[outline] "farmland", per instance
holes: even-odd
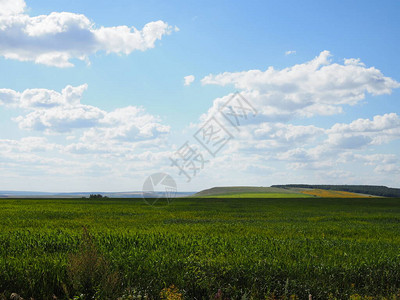
[[[252,198],[181,198],[169,205],[149,206],[140,199],[0,199],[0,292],[8,299],[15,292],[27,299],[52,299],[54,295],[59,299],[118,299],[134,299],[140,295],[153,299],[242,299],[275,299],[287,299],[292,295],[306,300],[311,293],[314,299],[348,299],[356,295],[392,298],[400,289],[400,198],[365,198],[361,199],[301,198],[262,199]]]
[[[334,198],[359,198],[366,197],[366,195],[359,194],[343,191],[326,190],[322,189],[307,189],[300,192],[306,195],[311,195],[313,196],[327,198],[327,197]]]
[[[313,194],[301,193],[247,193],[231,194],[227,193],[229,194],[220,194],[212,196],[202,196],[198,198],[305,198],[314,196]],[[193,197],[196,198],[198,197]]]
[[[278,187],[264,187],[242,186],[230,186],[226,187],[216,187],[204,190],[191,196],[197,198],[202,198],[206,197],[211,198],[296,198],[311,197],[334,198],[359,198],[368,197],[371,195],[368,195],[337,190],[319,189],[307,188],[285,187],[284,188]]]

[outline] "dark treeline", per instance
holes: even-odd
[[[345,191],[349,192],[366,194],[378,196],[389,197],[400,197],[400,188],[391,188],[384,186],[362,185],[320,185],[298,184],[287,184],[285,185],[272,185],[272,187],[283,188],[302,188],[321,189],[341,191]]]
[[[89,198],[94,199],[105,198],[109,198],[106,196],[104,196],[100,194],[90,194]]]

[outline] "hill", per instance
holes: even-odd
[[[285,185],[272,185],[271,187],[286,189],[300,188],[313,189],[331,190],[340,191],[344,191],[354,193],[365,194],[377,196],[390,197],[400,197],[400,188],[390,188],[385,186],[363,185],[321,185],[299,184],[287,184]]]
[[[336,189],[330,189],[315,185],[316,186],[308,185],[281,185],[279,186],[264,187],[242,186],[220,187],[215,187],[201,191],[191,196],[192,197],[196,197],[205,198],[209,197],[224,198],[300,198],[311,197],[334,198],[361,198],[375,196],[374,194],[366,194],[367,190],[357,189],[352,190],[340,189],[341,185]]]
[[[263,187],[241,186],[232,186],[228,187],[214,187],[209,189],[203,190],[191,196],[194,197],[229,197],[234,198],[238,197],[249,198],[265,198],[269,197],[274,198],[287,197],[312,197],[308,195],[292,190],[283,188],[273,187]]]

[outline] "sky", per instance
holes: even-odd
[[[400,187],[400,61],[397,56],[400,51],[400,1],[142,1],[0,0],[0,190],[22,190],[56,192],[109,192],[141,190],[147,177],[158,172],[169,174],[176,182],[179,191],[195,191],[216,186],[246,185],[257,186],[296,183],[323,184],[368,184]]]

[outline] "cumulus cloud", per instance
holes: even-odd
[[[26,115],[16,117],[15,120],[21,129],[30,130],[42,131],[48,134],[51,133],[59,133],[70,132],[74,129],[87,128],[93,127],[98,125],[100,120],[104,117],[106,113],[100,109],[92,106],[79,104],[75,106],[67,106],[36,110]]]
[[[155,172],[169,166],[168,156],[170,152],[167,137],[171,127],[164,124],[159,117],[148,113],[143,107],[127,106],[108,111],[102,109],[98,107],[81,103],[81,98],[88,85],[84,84],[79,86],[66,86],[61,92],[47,89],[29,89],[20,92],[9,89],[0,89],[0,105],[16,109],[22,114],[14,119],[23,131],[22,135],[30,132],[34,136],[17,139],[0,139],[0,169],[6,178],[13,178],[20,182],[28,178],[38,176],[47,182],[61,180],[63,184],[72,178],[78,178],[72,186],[79,186],[79,182],[86,181],[94,176],[101,178],[111,177],[103,182],[108,184],[112,178],[119,178],[118,182],[124,182],[124,189],[132,183],[132,176],[143,176],[149,172]],[[40,182],[37,182],[36,188],[41,187]],[[87,186],[83,184],[82,189],[87,190]]]
[[[0,89],[0,105],[4,105],[9,106],[16,104],[16,103],[20,97],[20,94],[17,92],[13,90],[9,89]]]
[[[25,137],[18,140],[4,139],[0,139],[0,148],[2,153],[10,153],[33,152],[37,152],[50,151],[58,148],[58,145],[49,142],[47,138],[43,137],[31,136],[33,137]]]
[[[202,79],[202,84],[213,84],[223,86],[232,85],[241,92],[243,96],[251,102],[260,113],[262,119],[286,121],[293,118],[308,117],[319,115],[331,115],[341,113],[344,105],[355,105],[365,98],[366,94],[377,95],[390,94],[394,88],[400,88],[400,83],[390,77],[386,77],[377,69],[373,67],[368,68],[357,59],[347,59],[344,64],[334,63],[330,60],[331,55],[329,51],[324,51],[310,61],[280,70],[270,67],[266,71],[256,70],[251,70],[239,72],[226,72],[215,75],[210,74]],[[208,113],[214,113],[222,103],[226,101],[229,96],[214,100],[214,104]]]
[[[44,89],[27,89],[21,93],[10,89],[0,89],[0,105],[13,106],[28,109],[35,109],[40,110],[63,106],[73,106],[80,103],[80,99],[83,93],[87,88],[87,84],[83,84],[83,85],[75,87],[69,85],[64,88],[61,93],[52,90]]]
[[[21,129],[25,129],[43,131],[46,133],[59,132],[68,132],[75,128],[84,128],[96,126],[102,118],[106,115],[105,111],[93,106],[81,104],[80,99],[83,93],[87,88],[86,84],[76,87],[68,86],[63,89],[61,93],[53,90],[43,89],[28,89],[22,92],[18,92],[10,89],[0,89],[0,104],[8,106],[22,108],[30,113],[16,117],[15,120]]]
[[[361,151],[368,149],[367,146],[390,143],[393,140],[400,139],[400,118],[396,113],[375,116],[371,119],[359,119],[347,124],[336,124],[326,130],[319,128],[320,140],[309,140],[302,144],[291,144],[286,151],[277,152],[274,158],[287,163],[289,168],[300,169],[321,169],[328,170],[332,167],[340,165],[353,165],[359,163],[369,166],[375,166],[374,172],[381,172],[384,170],[394,172],[393,166],[398,164],[398,157],[394,154],[383,154],[379,153],[369,154],[362,154]]]
[[[285,52],[285,56],[286,55],[296,54],[296,51],[294,50],[289,50]]]
[[[159,118],[146,113],[142,107],[127,106],[129,107],[120,108],[105,114],[103,118],[99,122],[99,126],[92,128],[84,133],[82,140],[87,141],[95,141],[99,139],[125,141],[138,141],[156,138],[169,132],[170,128],[169,126],[161,124]]]
[[[397,81],[384,76],[378,69],[366,67],[359,59],[344,60],[343,64],[331,63],[329,53],[324,52],[312,61],[281,70],[251,71],[207,76],[208,84],[233,84],[257,111],[249,111],[248,119],[240,119],[241,125],[238,131],[223,116],[219,120],[235,137],[218,154],[216,158],[204,157],[209,161],[196,180],[196,186],[203,178],[207,187],[211,180],[220,184],[244,184],[261,185],[286,182],[318,182],[326,180],[332,183],[355,182],[397,184],[399,179],[399,155],[389,153],[392,148],[387,146],[385,153],[378,153],[380,147],[400,138],[400,116],[395,112],[335,124],[325,129],[317,125],[301,124],[302,117],[340,113],[347,105],[355,105],[368,94],[374,95],[387,94],[400,85]],[[0,168],[4,174],[15,174],[28,165],[33,168],[77,176],[111,175],[131,184],[132,176],[141,176],[160,170],[177,175],[178,171],[169,166],[171,153],[182,145],[170,145],[166,138],[171,128],[164,124],[159,117],[149,114],[143,107],[127,106],[108,111],[95,106],[83,104],[81,100],[87,84],[77,86],[67,86],[60,91],[44,89],[29,89],[21,92],[10,89],[0,89],[0,105],[21,109],[21,115],[14,119],[23,130],[32,130],[34,134],[49,134],[44,137],[34,137],[17,140],[0,140]],[[209,111],[201,117],[202,122],[217,112],[234,95],[226,95],[215,100]]]
[[[9,15],[14,15],[22,13],[25,9],[26,8],[26,4],[24,0],[12,0],[14,1],[6,0],[0,0],[0,16]]]
[[[380,164],[376,166],[374,170],[379,173],[394,175],[396,175],[400,174],[400,169],[398,164]]]
[[[372,120],[368,119],[359,119],[354,121],[349,124],[335,124],[331,129],[327,130],[329,137],[328,142],[333,145],[343,148],[358,148],[370,144],[379,144],[386,143],[392,140],[400,138],[400,117],[395,113],[391,113],[387,114],[374,116]]]
[[[266,71],[252,70],[240,72],[227,72],[215,75],[211,74],[201,79],[204,85],[213,84],[223,86],[231,85],[239,90],[240,94],[254,109],[248,107],[247,118],[240,118],[240,131],[235,130],[226,119],[226,107],[235,107],[240,110],[240,106],[232,102],[236,94],[230,94],[214,99],[212,106],[200,118],[199,126],[211,117],[215,117],[235,134],[235,139],[231,141],[221,155],[225,157],[237,153],[247,159],[249,167],[257,155],[262,155],[268,159],[267,165],[284,163],[287,170],[295,172],[299,171],[316,172],[320,170],[334,174],[342,174],[339,164],[354,164],[346,160],[348,155],[369,149],[370,146],[383,144],[399,138],[399,115],[392,113],[376,116],[371,119],[361,119],[345,124],[336,124],[327,129],[312,125],[300,125],[301,119],[316,116],[332,115],[341,113],[347,105],[355,105],[364,99],[368,93],[373,96],[391,93],[393,89],[400,87],[400,83],[393,79],[385,76],[376,68],[367,66],[358,59],[345,59],[342,64],[332,62],[329,51],[324,51],[310,61],[279,70],[269,67]],[[358,158],[355,163],[365,163]]]
[[[374,116],[373,118],[359,119],[349,123],[338,123],[327,129],[312,125],[298,125],[275,122],[263,122],[259,124],[250,124],[242,126],[239,132],[232,131],[235,137],[218,155],[218,163],[210,163],[213,170],[220,169],[223,165],[225,174],[255,170],[252,166],[257,165],[263,168],[256,170],[267,176],[276,178],[279,168],[290,174],[291,178],[296,178],[295,174],[303,176],[302,182],[313,180],[319,180],[324,179],[334,183],[343,183],[344,174],[350,175],[353,181],[356,175],[359,181],[361,173],[366,171],[369,175],[365,179],[367,183],[379,183],[373,180],[373,174],[379,175],[381,179],[386,169],[388,178],[385,184],[395,181],[395,177],[390,178],[389,174],[399,174],[398,167],[399,157],[395,154],[383,154],[370,147],[374,145],[388,145],[391,141],[400,139],[399,128],[399,116],[393,113]],[[356,171],[350,174],[348,170]],[[286,182],[285,176],[281,178]],[[226,128],[231,129],[226,123]],[[329,173],[326,177],[324,173]],[[274,167],[275,171],[270,168]]]
[[[352,154],[353,158],[362,161],[367,165],[380,164],[378,163],[389,164],[394,164],[398,162],[398,158],[393,154],[374,154],[364,155],[356,154]]]
[[[45,89],[28,89],[22,92],[6,89],[0,90],[0,104],[21,108],[28,112],[27,114],[21,115],[14,119],[18,124],[21,129],[40,131],[48,134],[55,133],[65,133],[73,131],[75,129],[84,129],[88,130],[84,134],[84,139],[110,139],[130,141],[153,139],[166,134],[169,132],[169,126],[163,125],[158,117],[149,114],[145,112],[144,108],[131,106],[115,109],[114,111],[108,112],[94,106],[82,104],[81,99],[83,93],[87,88],[87,83],[76,87],[68,85],[61,92]]]
[[[314,144],[316,140],[325,136],[325,130],[312,125],[297,125],[281,123],[268,122],[264,122],[259,124],[251,124],[240,127],[240,132],[233,132],[231,127],[226,126],[234,136],[233,140],[229,142],[226,153],[246,153],[246,155],[252,154],[262,153],[263,156],[272,158],[278,153],[282,153],[291,149],[308,144]]]
[[[310,61],[280,70],[269,67],[266,71],[252,70],[240,72],[227,72],[214,75],[210,74],[202,79],[202,85],[213,84],[222,86],[233,85],[257,112],[254,118],[248,110],[248,119],[240,118],[240,133],[231,128],[235,134],[235,139],[229,143],[225,152],[220,155],[226,159],[233,153],[247,160],[243,167],[251,166],[260,154],[268,160],[263,162],[263,166],[278,164],[289,172],[297,173],[308,172],[318,175],[320,171],[331,175],[332,180],[340,180],[341,176],[349,175],[345,168],[350,165],[364,164],[373,167],[371,174],[385,170],[395,175],[394,166],[398,158],[377,156],[361,158],[360,151],[366,151],[371,146],[385,144],[400,138],[400,120],[396,112],[375,116],[371,119],[363,118],[347,123],[338,123],[327,129],[312,125],[299,125],[299,120],[314,116],[334,115],[342,112],[346,105],[355,105],[364,99],[368,93],[373,96],[391,93],[393,89],[400,87],[400,83],[393,79],[385,76],[376,68],[367,66],[358,59],[345,59],[342,64],[332,62],[329,51],[324,51]],[[215,99],[211,107],[200,119],[202,123],[212,116],[216,117],[229,128],[229,124],[221,112],[225,112],[226,105],[235,94],[230,94]],[[296,125],[288,122],[295,120]]]
[[[304,142],[313,139],[324,132],[324,130],[313,125],[306,125],[308,126],[279,123],[262,123],[252,130],[250,131],[254,132],[254,136],[258,139],[263,139],[267,138],[290,142]]]
[[[187,75],[189,76],[185,76],[184,79],[184,84],[185,86],[189,86],[190,84],[194,82],[195,78],[195,76],[193,75]]]
[[[141,30],[124,25],[111,27],[97,26],[84,15],[66,12],[53,12],[48,15],[30,16],[24,12],[26,5],[23,0],[0,0],[0,55],[8,59],[13,59],[21,61],[32,61],[36,63],[59,67],[73,67],[72,59],[88,60],[88,56],[99,51],[104,51],[108,53],[125,54],[127,55],[136,50],[143,51],[154,47],[156,41],[178,29],[171,26],[160,20],[147,23]]]

